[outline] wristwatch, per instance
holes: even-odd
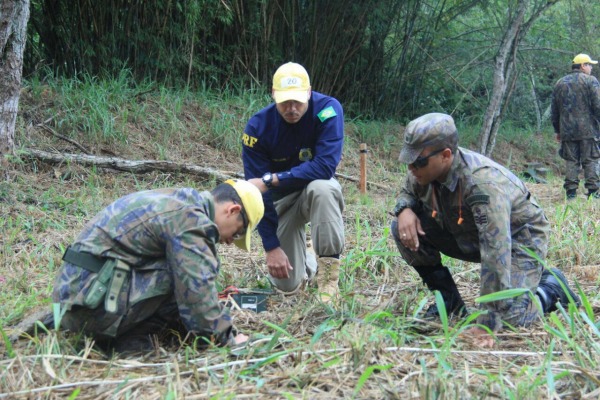
[[[272,186],[273,179],[273,175],[271,172],[267,172],[262,176],[262,180],[265,185],[270,189]]]

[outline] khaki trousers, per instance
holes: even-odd
[[[342,214],[344,207],[344,202],[341,187],[338,181],[333,178],[328,180],[316,180],[311,182],[302,190],[283,197],[274,203],[278,218],[278,226],[277,235],[283,250],[286,254],[293,268],[288,279],[269,278],[278,289],[287,292],[295,290],[303,281],[312,279],[316,273],[317,267],[316,259],[312,255],[307,257],[305,224],[310,223],[311,229],[311,236],[315,252],[319,256],[328,256],[342,254],[344,247],[344,225]]]

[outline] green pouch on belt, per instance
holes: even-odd
[[[108,286],[108,291],[105,300],[105,310],[110,313],[124,314],[126,310],[122,306],[123,310],[119,310],[119,298],[122,291],[129,279],[130,273],[130,266],[121,260],[114,260],[116,261],[110,282]]]
[[[94,309],[97,308],[106,295],[108,289],[108,285],[113,273],[117,260],[110,258],[105,262],[95,278],[94,278],[89,290],[84,299],[84,306]]]

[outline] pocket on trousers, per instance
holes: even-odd
[[[92,309],[96,309],[104,299],[107,291],[107,287],[105,283],[100,282],[98,278],[94,277],[91,284],[88,292],[84,299],[83,304],[86,307]]]
[[[579,161],[579,147],[578,143],[570,142],[563,141],[559,150],[559,156],[563,159],[567,161]]]
[[[600,139],[595,139],[592,143],[590,154],[592,159],[600,159]]]

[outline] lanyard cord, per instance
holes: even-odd
[[[460,179],[458,180],[459,198],[459,219],[457,220],[457,224],[460,225],[461,225],[464,220],[463,221],[462,214],[462,187]]]
[[[462,224],[464,220],[462,216],[462,186],[460,180],[458,180],[458,186],[459,196],[458,200],[459,210],[459,217],[456,224],[460,225]],[[432,219],[436,217],[438,213],[437,208],[438,210],[437,201],[436,188],[435,184],[432,184],[433,193],[432,202],[433,209],[432,214]]]
[[[431,217],[434,218],[438,215],[437,208],[437,203],[436,188],[435,184],[432,184],[433,192],[432,203],[433,209]]]

